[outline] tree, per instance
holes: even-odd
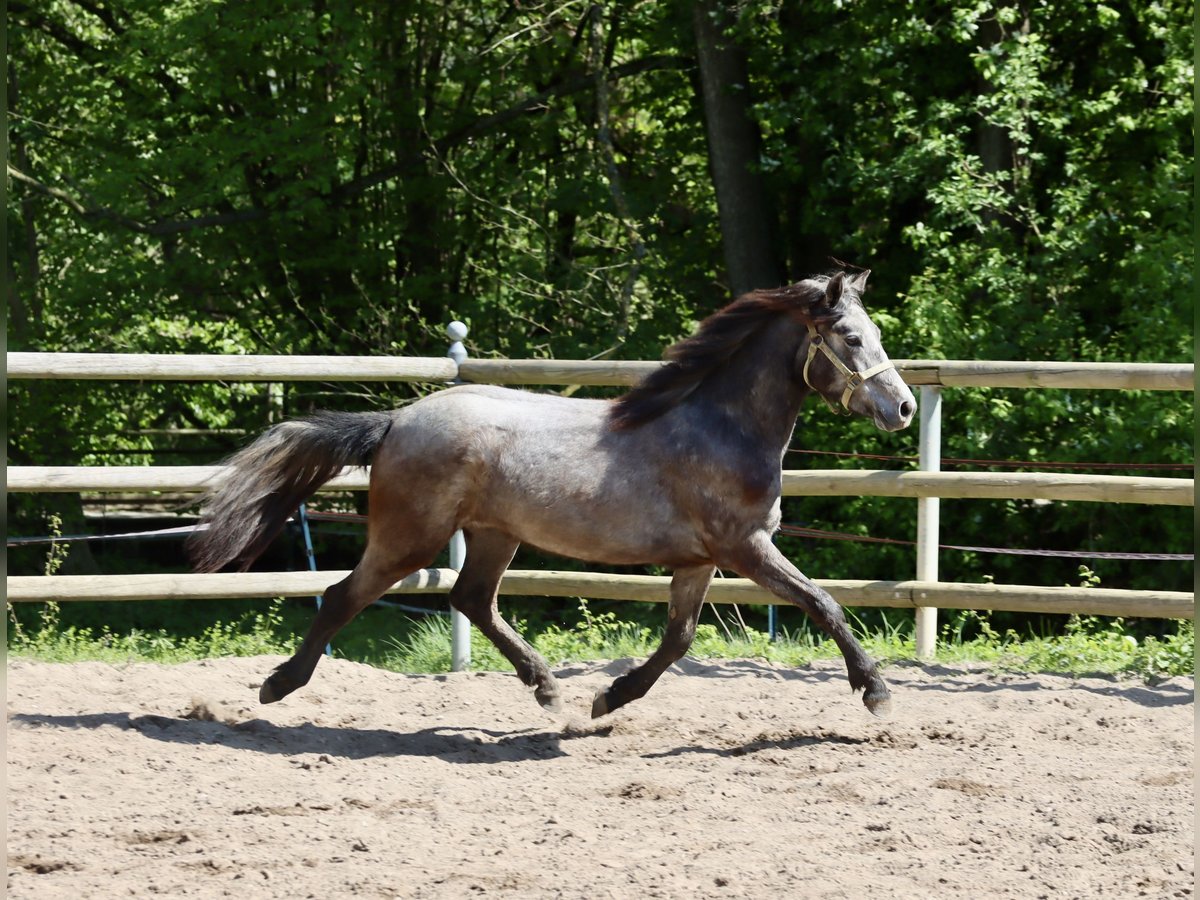
[[[721,0],[706,0],[693,5],[693,21],[711,170],[721,222],[721,234],[731,293],[736,296],[757,288],[775,287],[786,281],[776,253],[777,227],[775,212],[768,199],[760,170],[761,142],[757,124],[751,116],[750,81],[744,52],[728,30],[728,11]]]

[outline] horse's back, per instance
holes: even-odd
[[[608,401],[572,398],[474,384],[445,390],[401,409],[375,463],[371,492],[398,497],[403,490],[412,502],[439,506],[439,519],[452,514],[458,527],[497,528],[544,549],[579,558],[612,561],[662,555],[654,548],[677,541],[668,535],[679,525],[679,514],[665,493],[660,454],[644,452],[647,435],[610,428]],[[700,551],[689,539],[685,557]],[[423,502],[412,499],[417,490],[430,498]]]
[[[569,440],[586,434],[597,437],[607,429],[609,401],[570,398],[488,385],[463,385],[435,393],[397,411],[394,429],[401,441],[443,444],[479,444],[489,438],[506,438],[510,440],[535,439],[542,435]]]
[[[475,482],[488,481],[495,490],[497,480],[526,481],[529,475],[556,482],[555,473],[585,465],[600,466],[619,449],[608,426],[609,402],[571,398],[485,385],[465,385],[434,394],[400,410],[387,443],[392,452],[406,459],[409,469],[420,461],[444,460]],[[571,476],[574,481],[586,473],[577,472]]]

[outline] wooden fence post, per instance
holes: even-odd
[[[471,648],[470,623],[466,616],[452,607],[451,612],[451,671],[466,671],[470,668]],[[463,322],[452,321],[446,329],[451,342],[447,355],[460,367],[467,357],[467,351],[462,342],[468,334],[468,328]],[[466,551],[464,534],[459,530],[452,536],[449,546],[450,568],[457,572],[461,570],[465,562]],[[456,375],[452,383],[461,383],[461,378]]]
[[[940,472],[941,456],[941,390],[938,386],[921,385],[920,393],[919,469],[923,472]],[[920,497],[918,501],[916,581],[938,582],[938,563],[940,500],[936,497]],[[935,652],[937,629],[937,609],[933,607],[918,607],[915,613],[915,651],[918,658],[931,658]]]

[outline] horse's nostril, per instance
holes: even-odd
[[[915,413],[915,404],[906,400],[907,401],[902,401],[899,407],[900,416],[904,419],[909,419]]]

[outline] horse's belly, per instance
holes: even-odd
[[[549,503],[537,506],[524,504],[502,511],[485,512],[475,517],[477,524],[499,529],[545,552],[590,562],[612,564],[655,564],[673,566],[697,564],[707,560],[708,555],[697,533],[682,520],[674,521],[635,507],[617,508],[605,503],[573,504],[568,508],[556,508],[559,504]]]

